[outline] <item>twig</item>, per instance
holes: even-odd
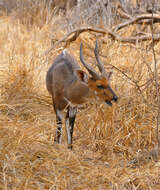
[[[150,105],[146,99],[145,98],[141,89],[141,86],[138,85],[137,81],[134,80],[130,77],[124,72],[117,67],[111,64],[108,64],[111,66],[115,69],[121,73],[135,85],[142,97],[145,104],[149,107],[150,107]]]

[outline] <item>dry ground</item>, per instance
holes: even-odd
[[[108,36],[100,37],[101,45],[101,54],[106,56],[103,60],[108,68],[107,63],[112,64],[124,72],[122,73],[115,69],[113,75],[111,84],[119,96],[119,102],[110,107],[94,102],[87,103],[79,112],[77,116],[74,134],[74,147],[73,151],[67,150],[65,131],[62,145],[54,145],[53,140],[56,128],[55,115],[52,109],[52,105],[51,98],[48,93],[45,86],[45,78],[46,72],[55,56],[59,54],[64,47],[60,46],[53,50],[47,55],[44,54],[51,46],[51,40],[53,36],[59,39],[63,36],[63,30],[56,33],[53,32],[53,28],[47,23],[40,27],[34,24],[28,28],[16,18],[6,16],[0,17],[0,190],[43,190],[133,190],[156,190],[160,189],[160,163],[153,149],[156,143],[156,96],[154,82],[145,83],[152,77],[152,73],[149,69],[152,61],[152,54],[150,46],[150,42],[138,43],[137,45],[123,44],[112,41]],[[80,35],[77,40],[68,46],[69,51],[79,60],[79,47],[81,40],[84,44],[86,61],[94,63],[93,49],[95,40],[95,35],[87,32]],[[156,55],[160,54],[160,41],[155,45]],[[140,86],[143,85],[140,92],[133,81]],[[132,26],[126,33],[132,32]],[[127,78],[124,74],[132,79]],[[147,63],[150,64],[148,68]]]

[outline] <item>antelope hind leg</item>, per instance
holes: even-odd
[[[57,125],[56,134],[54,140],[55,143],[61,144],[62,140],[62,121],[63,117],[62,119],[62,114],[59,110],[55,110],[56,112],[56,119]]]

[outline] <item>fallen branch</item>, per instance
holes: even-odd
[[[76,29],[67,34],[61,39],[54,44],[50,49],[45,52],[45,54],[47,54],[58,45],[63,42],[67,43],[65,45],[65,46],[70,45],[68,44],[76,40],[79,35],[83,32],[89,31],[94,32],[100,33],[104,35],[108,33],[103,29],[95,28],[88,27],[84,28],[86,27],[80,29]],[[73,36],[70,38],[70,37],[72,34]]]
[[[126,42],[135,43],[136,41],[140,41],[144,40],[143,41],[147,40],[151,40],[152,38],[152,34],[147,34],[140,36],[123,37],[120,36],[116,33],[109,29],[106,29],[108,33],[109,34],[115,39],[121,42]],[[160,34],[154,34],[153,37],[154,40],[159,40],[160,38]]]
[[[133,43],[137,41],[141,41],[150,40],[152,39],[152,35],[151,34],[148,34],[144,35],[135,37],[133,36],[126,38],[127,37],[122,37],[118,35],[116,35],[114,36],[116,40],[118,40],[122,42],[129,42]],[[155,34],[153,37],[154,40],[159,40],[160,38],[160,34]]]
[[[76,40],[81,33],[86,32],[93,32],[100,33],[104,35],[108,34],[109,35],[114,39],[120,41],[120,42],[124,42],[135,43],[137,41],[151,40],[152,39],[152,35],[151,34],[147,34],[140,36],[123,37],[112,31],[111,29],[107,28],[103,29],[99,28],[85,27],[84,27],[80,29],[76,29],[67,34],[61,39],[54,44],[50,49],[45,52],[45,56],[46,55],[58,45],[63,42],[65,42],[65,44],[64,46],[66,47],[72,42]],[[160,38],[160,34],[155,34],[153,37],[154,40],[159,40]]]
[[[128,25],[137,23],[137,22],[141,20],[145,19],[149,20],[147,19],[153,19],[153,21],[157,21],[160,22],[160,15],[156,14],[155,15],[154,13],[152,18],[152,14],[141,14],[143,15],[139,15],[134,17],[130,19],[125,22],[122,23],[118,25],[114,28],[114,32],[116,32],[120,29]]]

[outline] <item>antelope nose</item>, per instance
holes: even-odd
[[[117,102],[118,98],[119,97],[115,96],[113,97],[113,101]]]

